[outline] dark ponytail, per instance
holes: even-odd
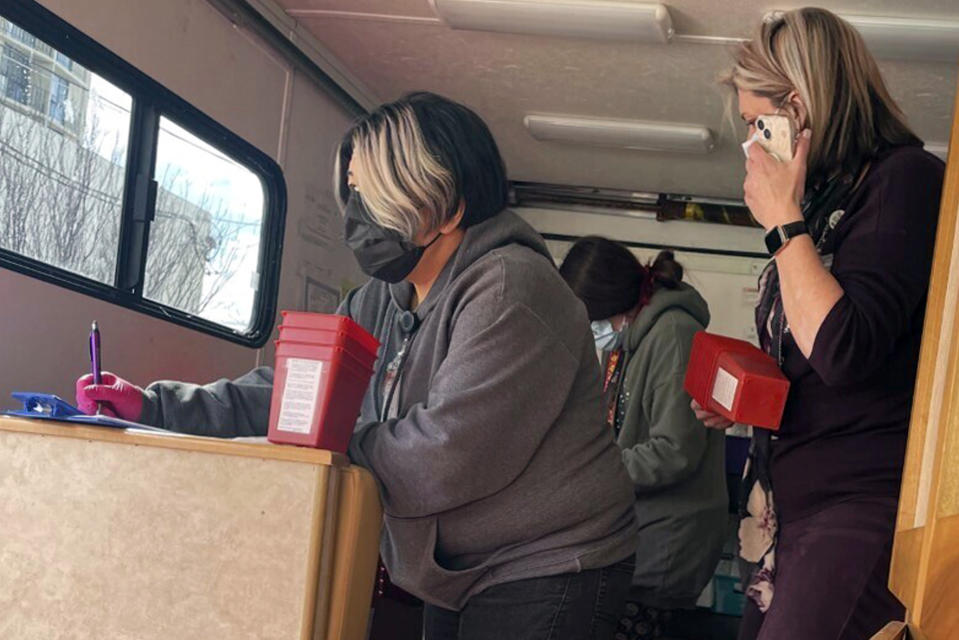
[[[650,266],[643,266],[631,251],[621,244],[604,238],[592,236],[580,239],[573,245],[560,268],[560,273],[574,292],[585,304],[591,321],[605,319],[631,310],[637,306],[646,304],[658,288],[676,289],[682,280],[683,270],[670,251],[662,251]]]
[[[673,289],[678,288],[683,279],[684,270],[681,264],[675,260],[674,253],[670,250],[663,250],[657,256],[649,268],[654,284],[654,289],[662,288]]]

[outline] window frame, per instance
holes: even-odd
[[[281,167],[266,154],[56,15],[32,0],[0,0],[0,16],[14,23],[76,63],[113,84],[131,96],[132,106],[124,181],[116,273],[111,286],[29,257],[0,248],[0,268],[4,268],[136,311],[242,345],[258,348],[264,345],[271,335],[276,314],[287,202],[286,184]],[[153,181],[160,116],[166,117],[259,176],[264,192],[264,213],[259,246],[259,279],[250,326],[246,331],[239,331],[193,314],[142,297],[151,225],[155,216],[157,184]]]

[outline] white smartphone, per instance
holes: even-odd
[[[792,159],[795,149],[795,133],[791,118],[781,115],[762,115],[757,118],[755,122],[758,138],[757,142],[771,155],[781,162],[787,162]]]

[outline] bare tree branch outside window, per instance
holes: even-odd
[[[0,58],[0,248],[112,285],[118,250],[126,156],[126,134],[129,128],[129,97],[113,87],[121,96],[114,103],[91,90],[91,82],[106,83],[55,51],[44,55],[28,50],[23,38],[13,41],[0,20],[0,39],[6,48],[17,45],[17,65]],[[253,289],[249,281],[237,286],[234,278],[240,269],[255,271],[260,220],[240,212],[222,184],[215,185],[177,165],[168,164],[157,170],[158,193],[155,219],[151,231],[144,297],[242,330],[250,323]],[[25,99],[22,76],[14,86],[4,72],[21,73],[23,58],[30,58],[28,94]],[[56,83],[61,83],[56,92],[49,91],[54,60],[59,65]],[[17,91],[13,98],[3,92],[8,85]]]

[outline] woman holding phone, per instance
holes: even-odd
[[[757,35],[739,48],[725,83],[736,92],[740,113],[752,137],[762,116],[785,115],[799,132],[793,157],[781,163],[757,145],[749,146],[743,196],[754,217],[765,229],[772,260],[761,277],[756,319],[762,348],[777,360],[792,384],[781,428],[776,434],[756,429],[745,480],[741,554],[754,570],[746,578],[748,599],[740,639],[785,640],[868,638],[891,620],[903,618],[903,608],[886,586],[944,169],[943,164],[925,151],[886,89],[875,61],[854,28],[827,10],[806,8],[782,13],[762,24]],[[726,420],[693,404],[699,418],[709,427],[728,428]]]

